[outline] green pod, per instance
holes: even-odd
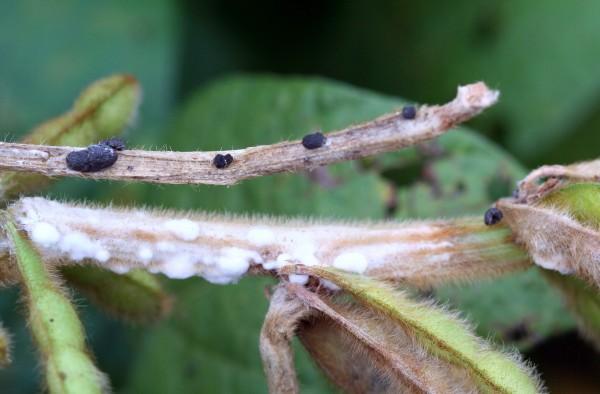
[[[40,353],[45,371],[47,387],[52,394],[104,393],[108,391],[107,379],[95,366],[85,343],[85,336],[83,327],[72,304],[56,283],[56,278],[48,271],[37,252],[26,238],[19,233],[13,223],[9,221],[4,225],[12,247],[21,280],[28,313],[28,324]]]
[[[466,323],[447,311],[430,303],[411,300],[405,293],[398,291],[379,281],[363,276],[347,273],[330,267],[308,267],[300,266],[296,268],[299,273],[312,275],[330,281],[352,295],[356,301],[394,320],[405,327],[407,333],[429,353],[466,371],[482,393],[536,393],[541,391],[541,387],[532,370],[515,356],[506,354],[494,349],[487,343],[476,337]]]

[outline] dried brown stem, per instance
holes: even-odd
[[[353,160],[399,149],[435,138],[458,124],[473,117],[497,101],[499,93],[489,89],[483,82],[459,87],[456,99],[442,106],[423,106],[419,108],[415,120],[404,119],[400,111],[326,135],[327,141],[323,147],[312,150],[305,149],[299,141],[293,141],[229,151],[235,160],[228,168],[216,169],[211,162],[217,152],[169,152],[130,150],[120,152],[118,161],[109,169],[91,173],[81,173],[67,168],[65,159],[67,154],[77,148],[9,143],[0,143],[0,170],[7,170],[39,173],[48,176],[75,176],[89,178],[176,184],[204,184],[231,185],[245,179],[285,172],[295,172],[343,161]]]
[[[271,298],[271,302],[260,335],[260,350],[264,369],[267,377],[270,393],[285,394],[294,394],[299,392],[299,388],[294,365],[294,360],[291,342],[299,321],[309,315],[310,309],[302,302],[289,294],[285,286],[281,284],[274,292]]]
[[[567,182],[600,182],[600,160],[591,161],[576,163],[567,166],[559,165],[545,165],[538,168],[529,173],[523,180],[519,182],[519,192],[518,201],[533,203],[553,191],[563,186]]]

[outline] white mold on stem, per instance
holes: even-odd
[[[282,267],[292,265],[315,265],[332,266],[345,271],[379,277],[388,280],[401,280],[426,286],[445,281],[469,279],[479,276],[489,276],[530,266],[526,256],[508,240],[506,228],[487,229],[479,218],[444,221],[393,223],[324,223],[295,220],[274,220],[261,217],[241,218],[200,214],[194,215],[162,211],[149,211],[91,207],[67,203],[61,203],[35,197],[18,200],[9,209],[16,222],[27,233],[49,264],[65,264],[86,260],[120,273],[128,269],[141,268],[176,279],[200,276],[211,282],[221,284],[234,283],[252,267],[278,272]],[[291,281],[301,283],[305,278],[295,278]]]

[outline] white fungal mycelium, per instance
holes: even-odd
[[[36,222],[32,227],[30,236],[34,242],[45,246],[49,246],[57,243],[60,239],[60,234],[54,226],[48,223],[42,222]]]
[[[137,253],[137,257],[144,263],[149,263],[153,257],[155,255],[154,254],[151,248],[147,246],[141,246],[138,251]]]
[[[333,266],[336,268],[347,271],[361,274],[365,272],[368,266],[368,261],[365,256],[359,253],[355,252],[346,252],[336,257],[333,262]]]
[[[248,233],[248,238],[249,242],[259,246],[267,245],[271,243],[275,242],[275,236],[273,232],[269,229],[265,227],[256,227],[251,229]]]
[[[164,223],[165,227],[166,228],[179,238],[183,240],[190,241],[196,239],[200,234],[200,226],[196,223],[188,219],[175,219],[173,220],[169,220]]]
[[[266,270],[278,270],[285,266],[294,264],[331,266],[350,272],[363,274],[393,266],[394,272],[407,273],[427,269],[427,265],[408,264],[401,267],[393,265],[398,261],[410,261],[413,255],[423,255],[424,249],[431,254],[432,263],[438,267],[450,259],[451,242],[433,239],[436,232],[444,230],[418,223],[406,224],[389,223],[374,225],[304,223],[299,221],[287,222],[262,218],[237,218],[229,216],[222,217],[211,215],[188,215],[172,212],[161,212],[89,207],[52,201],[36,197],[21,199],[10,207],[10,211],[48,261],[62,264],[89,259],[120,274],[134,268],[142,268],[176,279],[200,276],[213,283],[225,284],[235,282],[253,266],[259,266]],[[304,285],[309,279],[303,275],[290,275],[289,280]],[[323,283],[326,288],[336,289],[335,284]]]

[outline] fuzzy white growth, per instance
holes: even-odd
[[[60,238],[60,234],[54,226],[48,223],[43,222],[39,222],[34,224],[31,231],[31,238],[33,242],[40,244],[44,246],[49,246],[58,242]]]
[[[194,265],[194,261],[190,255],[183,253],[174,256],[171,260],[167,261],[163,268],[162,273],[171,278],[176,279],[185,279],[194,276],[196,272]]]
[[[365,256],[359,253],[353,252],[347,252],[336,257],[333,263],[333,266],[339,269],[347,271],[361,274],[365,272],[368,266],[368,262]]]
[[[285,221],[262,218],[241,218],[200,214],[195,216],[172,212],[149,211],[88,207],[36,198],[22,198],[8,209],[22,229],[26,231],[49,264],[68,264],[89,258],[116,272],[122,272],[124,267],[144,269],[176,279],[200,276],[214,283],[234,283],[253,266],[260,265],[266,270],[279,270],[288,265],[331,266],[347,271],[389,279],[403,279],[430,283],[437,278],[445,278],[457,271],[464,272],[462,264],[472,271],[474,266],[485,272],[498,272],[500,263],[490,264],[490,253],[477,256],[478,240],[469,235],[469,230],[449,233],[448,229],[457,227],[455,223],[444,222],[382,223],[325,223],[294,220]],[[508,260],[509,267],[527,267],[526,257],[521,260]],[[473,226],[471,221],[462,221],[458,225]],[[489,248],[489,238],[485,239],[484,247]],[[460,247],[472,251],[466,255]],[[478,217],[477,226],[484,227]]]
[[[248,240],[252,243],[259,246],[263,246],[275,242],[275,236],[272,231],[265,227],[258,227],[251,229],[248,233]]]
[[[94,258],[100,262],[107,262],[110,258],[110,254],[107,250],[103,249],[100,249],[95,253]]]
[[[146,246],[142,246],[138,251],[137,256],[143,263],[147,263],[150,262],[153,257],[154,253],[153,253],[152,249]]]
[[[174,220],[170,220],[165,223],[165,227],[179,238],[183,240],[190,241],[194,240],[199,236],[200,232],[200,226],[196,223],[188,219],[176,219]]]
[[[214,262],[217,269],[205,274],[204,277],[212,283],[219,284],[225,284],[235,282],[244,274],[247,272],[251,262],[260,263],[262,260],[258,253],[234,247],[224,249]]]
[[[72,232],[63,236],[58,245],[60,251],[67,254],[72,259],[76,261],[82,260],[86,258],[90,258],[105,262],[110,258],[110,254],[95,242],[90,239],[86,234],[79,232]]]
[[[307,284],[310,276],[306,275],[290,274],[289,277],[289,282],[292,283],[296,284],[303,285]]]
[[[464,86],[459,86],[456,101],[460,103],[465,107],[486,108],[496,103],[499,97],[500,91],[490,90],[483,82],[473,84]]]
[[[315,246],[310,243],[305,242],[293,248],[293,259],[297,260],[301,264],[309,266],[314,266],[319,264],[319,261],[315,255]]]

